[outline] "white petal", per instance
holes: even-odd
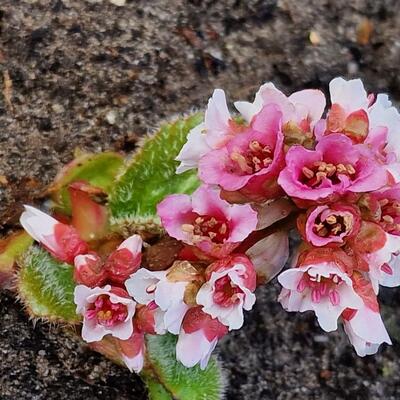
[[[380,126],[387,127],[388,131],[388,144],[386,148],[387,150],[392,151],[400,158],[400,136],[398,133],[398,128],[400,124],[400,115],[396,108],[392,106],[392,103],[388,100],[388,96],[384,94],[378,94],[377,98],[374,104],[370,107],[369,112],[369,116],[371,128],[374,128]]]
[[[176,304],[182,301],[184,296],[185,290],[188,282],[171,282],[166,279],[162,279],[158,284],[155,293],[155,302],[161,309],[165,311]]]
[[[176,335],[179,334],[183,319],[186,313],[190,307],[182,301],[167,310],[164,315],[164,324],[166,329],[171,333]]]
[[[227,105],[224,91],[221,89],[215,89],[212,96],[209,100],[207,109],[205,115],[206,141],[209,146],[214,149],[220,148],[225,143],[227,138],[230,134],[229,122],[231,118]]]
[[[25,205],[25,210],[22,214],[20,218],[20,222],[22,226],[31,237],[35,240],[45,245],[53,251],[57,251],[58,247],[55,241],[54,236],[54,227],[59,223],[57,220],[43,212],[33,207]]]
[[[185,333],[183,329],[182,329],[179,335],[178,341],[176,347],[176,356],[177,360],[181,362],[186,367],[190,368],[204,360],[210,357],[210,353],[215,346],[216,345],[215,341],[209,342],[205,336],[202,330],[197,331],[189,334]]]
[[[357,110],[362,109],[367,110],[369,102],[367,97],[367,93],[364,88],[362,81],[359,79],[355,79],[346,81],[344,78],[339,77],[334,79],[330,82],[329,87],[330,95],[332,104],[336,103],[343,107],[347,113],[350,113]]]
[[[287,232],[279,231],[271,235],[270,235],[258,242],[247,251],[246,254],[250,259],[253,264],[258,275],[264,279],[265,279],[265,283],[270,281],[272,279],[281,271],[288,259],[289,255],[289,244]]]
[[[156,286],[160,280],[164,278],[166,273],[164,271],[156,272],[150,271],[144,268],[140,268],[138,271],[131,275],[131,276],[125,283],[128,293],[134,298],[137,303],[146,305],[155,299],[155,290]],[[154,290],[148,291],[148,287],[154,286]]]
[[[118,248],[119,250],[124,249],[126,249],[130,251],[134,256],[140,253],[141,253],[143,242],[142,238],[138,235],[132,235],[121,243]]]
[[[211,150],[206,141],[205,132],[205,126],[203,122],[190,131],[187,137],[187,141],[182,148],[180,152],[176,158],[176,160],[181,162],[176,171],[179,174],[191,169],[196,168],[201,157]]]
[[[144,363],[144,356],[143,351],[140,351],[137,355],[131,358],[129,358],[123,354],[122,355],[123,360],[128,369],[132,372],[134,372],[138,373],[142,370]]]
[[[385,342],[391,344],[390,338],[387,332],[379,312],[375,312],[368,308],[365,306],[359,310],[355,315],[349,322],[355,334],[364,340],[371,343],[381,343]]]

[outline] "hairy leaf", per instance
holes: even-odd
[[[217,362],[214,358],[211,359],[206,370],[202,371],[198,366],[191,368],[187,368],[177,361],[175,351],[177,337],[169,334],[165,335],[148,335],[147,340],[148,360],[151,364],[151,371],[152,375],[146,375],[145,379],[148,384],[152,400],[176,399],[177,400],[218,400],[223,397],[224,389],[224,378]],[[171,397],[166,397],[168,393]]]
[[[31,317],[43,318],[48,320],[69,323],[75,323],[79,322],[80,318],[75,312],[76,306],[73,300],[73,293],[75,286],[73,279],[73,266],[56,261],[51,255],[44,250],[38,247],[32,247],[20,261],[20,271],[17,280],[17,290],[20,299],[23,303]]]
[[[158,220],[156,213],[156,206],[166,195],[176,193],[192,193],[199,185],[196,172],[192,170],[179,175],[175,173],[178,163],[175,159],[182,147],[190,130],[201,122],[202,114],[198,113],[184,119],[180,119],[172,123],[162,125],[158,132],[144,140],[142,145],[130,162],[125,173],[120,178],[110,196],[110,203],[111,211],[114,221],[117,225],[122,223],[136,225],[138,231],[142,225],[143,230],[157,230]]]

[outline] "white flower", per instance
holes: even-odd
[[[148,305],[153,300],[162,312],[158,312],[156,316],[163,319],[163,326],[170,332],[174,334],[178,334],[185,314],[189,307],[183,301],[185,290],[188,282],[170,282],[167,277],[168,271],[154,272],[141,268],[128,279],[125,284],[128,291],[135,300],[140,304]]]
[[[284,308],[288,311],[297,311],[302,312],[310,310],[314,311],[316,315],[321,328],[328,332],[332,331],[337,329],[337,319],[346,308],[357,309],[363,307],[363,301],[354,290],[351,278],[344,272],[334,262],[324,262],[314,265],[310,265],[288,269],[279,275],[278,280],[283,287],[279,300]]]
[[[384,325],[379,312],[375,312],[366,306],[361,307],[350,320],[344,320],[344,329],[356,351],[359,356],[363,357],[367,355],[375,354],[382,343],[392,344],[392,343]]]
[[[112,288],[109,284],[104,287],[90,288],[84,285],[79,285],[75,287],[74,297],[74,301],[77,306],[76,312],[84,317],[83,321],[82,338],[88,343],[101,340],[104,336],[110,334],[114,337],[122,340],[126,340],[132,335],[133,329],[133,324],[132,320],[135,313],[136,304],[128,295],[125,290],[116,287]]]
[[[176,354],[177,360],[181,362],[186,367],[190,368],[199,363],[202,370],[207,367],[211,354],[215,347],[219,339],[227,333],[227,328],[220,322],[201,310],[201,307],[197,306],[190,309],[185,316],[181,329],[176,347]]]

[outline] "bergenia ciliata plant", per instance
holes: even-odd
[[[400,285],[400,146],[398,135],[400,116],[385,94],[368,94],[361,81],[336,78],[329,83],[329,107],[323,92],[317,89],[306,89],[287,96],[269,82],[261,86],[252,102],[240,101],[234,103],[238,113],[230,114],[223,89],[216,89],[209,101],[204,117],[197,117],[195,124],[183,134],[181,143],[168,147],[175,137],[164,136],[165,143],[143,144],[142,152],[121,172],[115,173],[116,188],[102,191],[91,179],[64,180],[64,199],[68,196],[69,212],[58,210],[51,216],[28,205],[21,217],[22,226],[56,261],[73,266],[74,305],[83,340],[110,358],[120,360],[133,372],[145,371],[147,382],[151,377],[152,351],[148,336],[175,335],[173,357],[185,367],[206,370],[212,353],[220,339],[243,325],[245,311],[251,310],[257,299],[256,287],[266,283],[276,276],[282,288],[278,300],[284,309],[291,312],[313,311],[320,327],[328,333],[342,325],[358,356],[375,354],[382,343],[392,344],[381,317],[378,296],[380,286],[394,287]],[[170,165],[151,170],[151,151],[163,153],[160,157],[171,158]],[[151,399],[163,398],[149,384]],[[148,189],[140,180],[151,182],[154,176],[154,185]],[[22,300],[27,298],[26,285],[22,285]],[[181,394],[171,398],[196,399]],[[289,258],[289,233],[292,252]],[[25,262],[20,262],[21,273]]]

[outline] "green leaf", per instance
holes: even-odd
[[[177,361],[175,352],[177,337],[173,335],[168,334],[166,335],[148,335],[147,340],[147,357],[152,369],[145,371],[145,380],[149,387],[150,396],[151,400],[218,400],[223,398],[224,388],[224,378],[217,362],[213,357],[206,368],[203,372],[198,366],[191,368],[187,368]]]
[[[101,189],[108,194],[115,183],[117,174],[120,172],[124,164],[124,160],[121,155],[113,152],[105,152],[97,154],[89,154],[85,153],[80,155],[62,169],[49,189],[54,206],[57,211],[71,215],[71,205],[70,194],[68,190],[68,185],[73,182],[80,181],[85,181],[91,185]]]
[[[144,229],[157,230],[159,220],[156,214],[156,206],[167,194],[180,193],[192,193],[199,185],[196,171],[191,170],[179,175],[175,173],[178,163],[175,159],[185,142],[189,131],[201,122],[203,117],[200,112],[184,119],[180,119],[172,123],[162,125],[158,132],[145,140],[130,162],[125,173],[121,176],[110,196],[110,206],[115,225],[132,223],[137,226],[138,231],[143,224]]]
[[[174,400],[170,393],[158,382],[151,378],[144,378],[148,391],[149,399],[152,400]]]
[[[56,261],[49,253],[38,247],[32,247],[19,262],[20,270],[17,280],[17,289],[19,297],[26,308],[31,317],[43,318],[53,322],[78,323],[81,318],[75,313],[76,306],[73,300],[73,294],[75,286],[73,279],[73,266]]]

